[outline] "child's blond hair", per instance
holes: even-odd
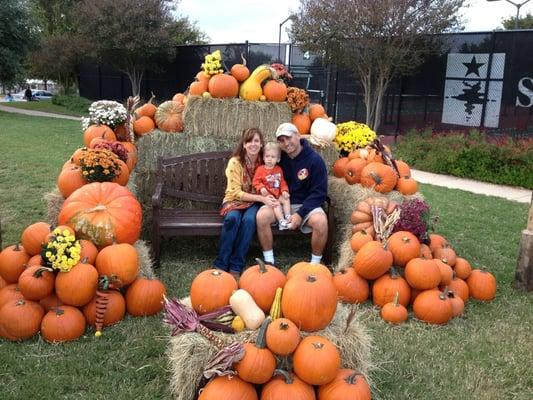
[[[275,142],[267,142],[266,144],[265,142],[264,149],[263,154],[264,154],[269,150],[274,150],[276,151],[278,155],[277,160],[279,163],[280,159],[281,152],[279,144]]]

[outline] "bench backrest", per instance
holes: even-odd
[[[225,169],[231,154],[230,150],[220,152],[211,152],[194,154],[169,158],[159,158],[158,163],[157,180],[163,183],[163,193],[166,195],[183,199],[208,203],[221,203],[223,198],[226,187],[226,182]]]

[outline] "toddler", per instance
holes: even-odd
[[[256,170],[253,180],[253,186],[257,192],[264,196],[271,195],[278,199],[280,204],[274,208],[274,213],[278,221],[280,230],[289,229],[290,227],[289,219],[291,214],[291,210],[289,197],[288,186],[284,179],[281,167],[276,164],[280,159],[280,149],[278,144],[273,142],[269,142],[265,144],[263,156],[264,165],[259,166]]]

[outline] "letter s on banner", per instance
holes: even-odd
[[[528,77],[524,77],[519,81],[518,85],[518,89],[519,93],[528,98],[529,102],[525,104],[520,101],[520,96],[518,95],[517,94],[515,106],[526,107],[531,107],[533,104],[533,78]],[[525,81],[529,81],[530,85],[531,88],[525,86]]]

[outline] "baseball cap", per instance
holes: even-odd
[[[290,137],[295,134],[299,134],[299,132],[297,128],[294,124],[290,123],[282,123],[277,129],[276,134],[276,138],[278,138],[281,136],[285,136]]]

